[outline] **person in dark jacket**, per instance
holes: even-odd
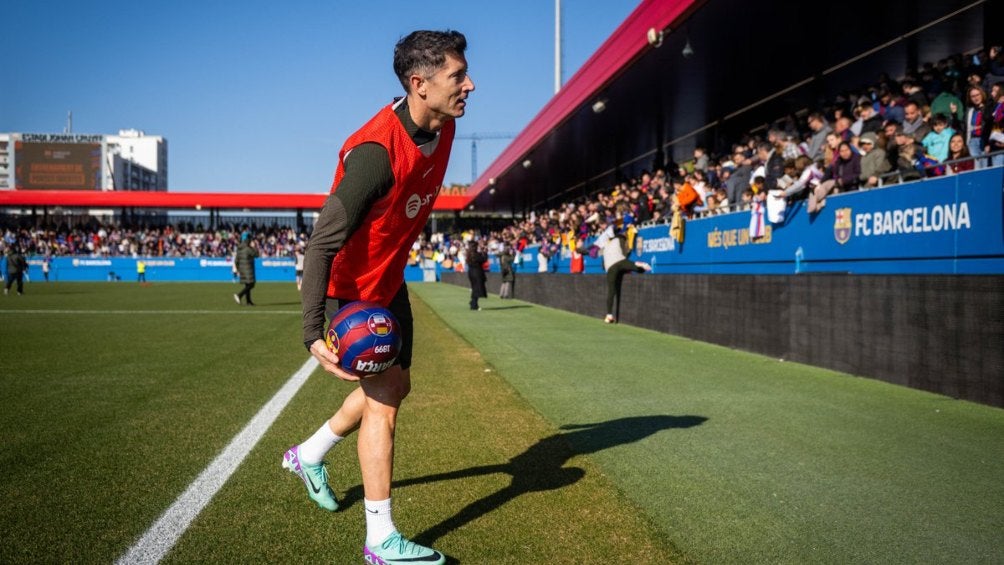
[[[515,259],[512,249],[507,245],[500,256],[501,285],[500,294],[500,299],[512,299],[514,294],[515,270],[514,263]]]
[[[236,252],[234,261],[240,278],[240,282],[244,284],[243,290],[239,293],[233,295],[236,302],[241,305],[241,298],[246,296],[246,304],[249,306],[255,306],[251,296],[251,291],[255,285],[255,258],[258,257],[258,252],[252,244],[249,234],[243,234],[241,242]]]
[[[12,284],[16,283],[16,291],[18,295],[23,295],[23,276],[28,266],[24,257],[16,245],[8,248],[6,259],[7,259],[7,277],[4,288],[4,295],[8,294]]]
[[[476,242],[472,241],[469,244],[466,259],[469,280],[471,285],[471,289],[470,310],[481,310],[478,304],[479,298],[487,298],[486,281],[486,276],[484,265],[487,260],[487,256],[480,251]]]
[[[740,151],[736,151],[733,157],[733,162],[736,167],[729,177],[725,182],[727,195],[730,206],[733,210],[738,209],[738,204],[741,200],[742,193],[749,188],[750,183],[752,176],[752,168],[749,164],[744,154]]]
[[[778,181],[784,174],[784,160],[780,150],[783,146],[783,138],[778,133],[775,138],[777,143],[765,142],[761,142],[758,146],[758,156],[764,167],[764,190],[768,192],[777,188]]]
[[[848,142],[840,142],[837,151],[838,155],[834,163],[828,168],[821,182],[809,196],[808,207],[809,213],[816,213],[826,205],[826,197],[831,193],[838,193],[856,190],[860,187],[861,164],[861,156],[853,150]]]

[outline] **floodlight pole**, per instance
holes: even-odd
[[[561,87],[561,4],[561,0],[555,0],[555,62],[554,91],[556,95]]]

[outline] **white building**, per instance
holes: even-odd
[[[167,140],[160,136],[148,136],[142,131],[130,129],[119,131],[118,135],[105,135],[104,144],[105,167],[102,188],[106,190],[168,190]]]
[[[149,136],[140,130],[122,130],[116,135],[7,133],[0,133],[0,190],[28,189],[93,190],[125,190],[166,191],[168,187],[167,140],[160,136]]]

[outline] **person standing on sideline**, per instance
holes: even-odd
[[[17,295],[23,295],[23,282],[24,274],[28,267],[26,260],[15,243],[8,248],[6,257],[7,261],[7,276],[4,288],[4,295],[7,295],[12,285],[16,284],[16,289]]]
[[[486,272],[483,264],[488,260],[486,255],[479,250],[477,242],[471,241],[468,246],[467,261],[468,276],[471,287],[470,309],[477,311],[481,309],[478,303],[480,298],[487,298],[486,281]]]
[[[235,254],[234,264],[239,274],[240,281],[244,286],[240,293],[232,295],[236,302],[241,305],[241,298],[246,296],[246,303],[249,307],[255,305],[252,299],[251,292],[255,285],[255,258],[258,257],[258,252],[253,246],[253,240],[251,240],[250,235],[246,233],[242,235],[242,239]]]
[[[351,432],[358,430],[357,452],[362,476],[366,533],[362,556],[369,563],[420,562],[424,564],[444,564],[444,554],[409,540],[398,531],[392,518],[391,498],[396,420],[399,407],[411,389],[410,372],[414,327],[404,270],[412,244],[423,231],[445,175],[455,131],[455,119],[464,116],[468,97],[475,87],[467,73],[466,38],[457,31],[416,31],[401,39],[394,48],[394,69],[406,95],[383,108],[346,141],[341,151],[332,188],[317,221],[306,251],[302,291],[304,344],[325,370],[343,380],[360,385],[345,398],[337,412],[309,438],[285,452],[282,465],[300,477],[311,500],[330,512],[339,507],[322,460],[327,452]],[[395,364],[382,373],[362,379],[343,370],[323,339],[326,309],[329,318],[343,305],[356,300],[372,301],[387,307],[398,320],[402,333],[402,347]]]
[[[514,296],[515,268],[514,264],[515,260],[511,247],[506,244],[499,258],[500,260],[501,283],[500,294],[500,299],[512,299]]]
[[[625,250],[626,240],[623,232],[619,233],[615,231],[615,226],[612,222],[597,239],[594,244],[601,249],[604,267],[607,273],[607,294],[606,307],[607,313],[604,319],[605,323],[616,323],[615,304],[618,313],[619,312],[622,283],[624,275],[630,272],[642,273],[650,271],[651,267],[648,263],[631,261],[626,258],[630,250]]]
[[[139,259],[136,264],[137,276],[137,282],[146,282],[146,264],[143,259]]]
[[[297,243],[295,251],[295,278],[298,292],[302,289],[304,262],[305,257],[302,243]]]

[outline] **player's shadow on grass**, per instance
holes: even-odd
[[[522,453],[501,464],[480,466],[393,482],[395,488],[499,473],[510,475],[511,481],[508,486],[471,503],[452,516],[414,537],[417,542],[429,545],[450,532],[454,531],[526,493],[558,489],[575,483],[585,476],[585,471],[577,467],[564,467],[568,460],[577,455],[590,454],[612,447],[636,442],[663,430],[692,428],[701,424],[708,419],[700,416],[676,416],[663,415],[630,417],[590,424],[577,424],[561,426],[564,431],[542,439]],[[361,487],[356,485],[345,494],[346,507],[362,496]]]

